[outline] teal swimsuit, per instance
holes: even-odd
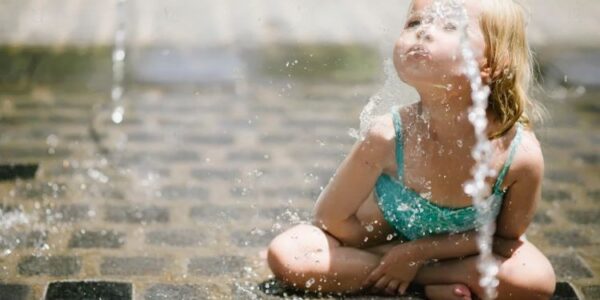
[[[470,206],[458,208],[439,206],[424,198],[417,192],[403,184],[404,165],[403,136],[400,116],[398,107],[394,107],[392,113],[396,135],[396,158],[398,170],[398,178],[394,178],[386,174],[382,174],[378,179],[375,186],[376,199],[386,221],[405,239],[413,240],[436,234],[447,233],[455,233],[467,231],[477,227],[477,212],[474,206]],[[492,214],[495,220],[500,211],[505,191],[501,189],[502,183],[511,163],[517,147],[521,138],[521,125],[517,122],[517,132],[510,146],[509,156],[499,174],[492,193],[486,201],[491,201],[490,211],[486,214]]]

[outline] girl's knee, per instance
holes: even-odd
[[[304,266],[302,260],[304,253],[318,247],[321,248],[327,239],[323,237],[324,233],[319,234],[315,234],[316,227],[304,224],[299,224],[283,232],[274,238],[269,244],[267,252],[267,262],[272,272],[278,277],[283,277],[291,273],[298,273],[303,271]]]

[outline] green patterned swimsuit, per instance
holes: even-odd
[[[436,234],[447,233],[455,233],[467,231],[477,227],[477,213],[474,206],[455,208],[440,206],[431,202],[412,189],[403,184],[404,167],[403,138],[401,120],[398,107],[394,107],[392,113],[396,135],[396,158],[398,169],[398,178],[394,178],[386,174],[382,174],[378,179],[375,186],[375,191],[378,204],[383,213],[385,219],[404,239],[413,240]],[[520,142],[522,129],[520,123],[517,123],[517,132],[510,146],[509,155],[499,174],[492,193],[486,201],[491,201],[491,208],[488,214],[492,214],[494,219],[499,214],[504,196],[506,191],[501,190],[502,183],[511,163],[517,147]]]

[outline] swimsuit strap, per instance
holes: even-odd
[[[522,131],[522,127],[521,123],[517,123],[517,130],[515,136],[512,141],[510,147],[510,151],[508,157],[503,166],[498,176],[496,183],[495,183],[493,191],[500,191],[501,186],[511,164],[513,159],[516,152],[517,147],[521,140]]]
[[[403,142],[401,118],[399,114],[399,106],[392,106],[392,115],[394,124],[396,139],[396,152],[397,172],[398,178],[402,181],[404,171],[404,167],[403,163],[404,159]]]

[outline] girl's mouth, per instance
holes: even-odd
[[[411,47],[410,47],[406,53],[405,55],[407,56],[411,56],[428,57],[430,54],[428,50],[424,47],[421,45],[415,45]]]

